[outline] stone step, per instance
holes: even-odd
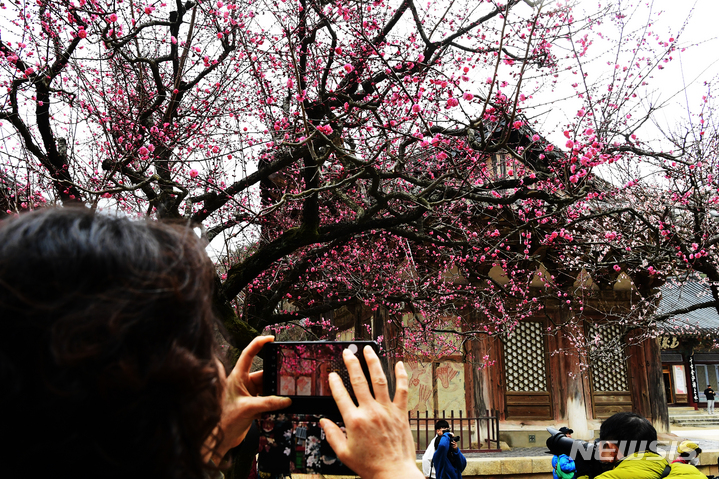
[[[719,419],[712,419],[692,420],[685,419],[681,420],[672,420],[671,423],[679,426],[688,427],[700,427],[719,426]]]
[[[669,415],[669,418],[700,418],[705,417],[709,418],[713,417],[705,412],[702,414],[703,413],[691,414],[685,414]]]
[[[695,417],[678,417],[670,418],[670,421],[677,421],[700,422],[714,422],[719,421],[719,417],[715,416],[708,416],[710,417],[702,416],[697,416]]]
[[[706,408],[700,408],[695,410],[693,407],[688,407],[686,408],[669,408],[668,413],[670,416],[677,415],[705,414],[706,414]]]

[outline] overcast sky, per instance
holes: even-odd
[[[664,101],[669,100],[670,108],[666,108],[658,117],[670,124],[676,122],[676,116],[681,115],[688,104],[693,109],[697,107],[706,89],[703,82],[714,80],[719,74],[719,44],[717,22],[719,18],[719,0],[659,0],[629,1],[623,0],[619,3],[627,6],[627,10],[631,10],[633,5],[639,4],[652,6],[655,12],[663,11],[652,27],[653,31],[666,38],[673,37],[678,38],[678,45],[686,48],[683,52],[678,50],[661,74],[661,80],[657,85],[657,98]],[[582,0],[582,4],[589,7],[597,4],[599,0]],[[680,32],[685,22],[687,26]],[[688,89],[682,92],[685,85]]]

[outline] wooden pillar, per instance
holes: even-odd
[[[366,328],[364,322],[364,312],[365,306],[361,303],[357,303],[352,307],[352,311],[355,319],[354,324],[354,336],[356,340],[364,340],[369,339]]]
[[[646,417],[651,419],[658,432],[669,432],[669,426],[668,407],[664,387],[659,340],[655,338],[649,338],[636,345],[628,347],[630,382],[630,386],[634,411]],[[643,333],[641,330],[629,336],[630,340]]]
[[[500,420],[506,420],[505,387],[504,367],[505,368],[502,348],[503,348],[502,341],[497,337],[489,337],[487,343],[487,354],[492,364],[488,369],[489,387],[492,407],[498,411],[500,416]]]
[[[565,328],[575,328],[582,329],[581,325],[570,324],[549,337],[555,339],[550,342],[550,350],[568,352],[554,355],[550,361],[552,365],[551,378],[555,408],[555,418],[558,423],[565,424],[575,431],[573,437],[586,440],[592,439],[590,433],[587,419],[591,417],[591,402],[587,399],[590,395],[585,389],[585,378],[589,376],[586,371],[582,371],[582,362],[586,363],[586,358],[580,357],[576,347],[572,343]],[[583,335],[583,331],[571,331],[574,337]]]
[[[647,374],[648,384],[649,415],[653,418],[654,425],[658,432],[670,432],[669,422],[668,407],[664,388],[661,357],[659,342],[658,338],[650,338],[643,342],[644,348]]]
[[[471,378],[471,390],[468,405],[471,405],[471,410],[468,410],[468,415],[475,416],[485,416],[486,410],[494,408],[486,393],[489,385],[488,376],[489,370],[495,366],[483,366],[484,360],[484,356],[487,355],[487,344],[490,340],[489,337],[483,336],[474,341],[469,342],[468,362],[465,371],[466,377]]]
[[[630,394],[632,399],[633,411],[646,417],[651,418],[651,407],[649,403],[649,388],[652,386],[648,383],[646,357],[645,359],[644,343],[628,346],[626,351],[627,359],[627,368],[629,383]],[[629,333],[626,341],[630,343],[636,342],[636,337],[640,332]],[[661,378],[661,368],[660,370],[660,380]]]

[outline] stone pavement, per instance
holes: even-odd
[[[526,457],[540,457],[549,456],[547,447],[528,447],[524,448],[512,448],[511,450],[491,453],[464,453],[465,457],[470,458],[481,458]],[[703,451],[719,451],[719,441],[709,440],[693,437],[689,434],[675,434],[679,437],[675,440],[679,442],[685,439],[690,439],[697,443]],[[670,452],[671,446],[671,442],[665,438],[656,448],[661,452]],[[416,459],[421,460],[422,454],[418,454]]]
[[[467,468],[463,474],[464,478],[479,478],[483,479],[504,478],[551,479],[551,454],[547,453],[547,447],[526,447],[524,448],[512,448],[511,450],[493,453],[469,453],[465,454],[468,463]],[[706,475],[718,473],[717,464],[719,457],[719,440],[714,440],[713,432],[708,429],[709,434],[703,434],[694,430],[681,430],[671,434],[660,434],[658,452],[666,452],[672,457],[679,442],[685,439],[690,439],[694,441],[702,448],[703,452],[700,457],[700,470]],[[418,466],[421,470],[421,453],[417,457]]]
[[[491,453],[463,453],[466,458],[487,458],[520,457],[535,457],[552,456],[545,452],[549,450],[545,447],[529,447],[527,448],[512,448],[511,450]],[[423,454],[418,454],[417,459],[421,460]]]

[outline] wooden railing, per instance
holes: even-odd
[[[423,453],[426,449],[427,445],[435,436],[435,422],[441,419],[446,420],[454,434],[460,437],[460,449],[464,452],[499,452],[499,415],[497,411],[486,410],[486,416],[474,417],[464,417],[461,410],[456,418],[453,410],[448,417],[445,411],[441,411],[441,417],[437,410],[431,417],[426,410],[423,415],[419,412],[409,413],[409,421],[415,443],[417,453]]]

